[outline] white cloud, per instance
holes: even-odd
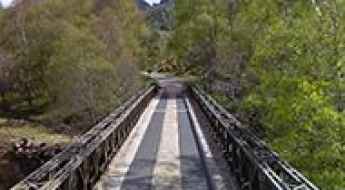
[[[4,7],[8,7],[13,1],[14,0],[0,0],[2,4]]]
[[[160,0],[145,0],[151,5],[152,5],[156,3],[160,3],[162,1]]]

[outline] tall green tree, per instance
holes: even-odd
[[[27,114],[40,113],[40,119],[74,125],[79,124],[83,126],[93,123],[134,92],[142,85],[139,75],[140,61],[142,49],[142,34],[146,27],[141,15],[137,9],[135,1],[120,0],[116,1],[101,1],[97,0],[89,1],[78,0],[74,1],[62,0],[54,0],[40,1],[29,0],[20,2],[6,10],[0,21],[0,53],[6,54],[13,61],[10,84],[12,88],[3,98],[11,102],[13,111],[18,113],[28,110]]]
[[[168,47],[171,53],[177,57],[184,72],[190,70],[197,70],[197,74],[203,78],[210,91],[229,108],[240,116],[242,120],[263,131],[265,139],[269,142],[273,149],[279,152],[283,158],[289,161],[323,189],[330,190],[344,189],[345,173],[345,148],[344,75],[343,50],[345,22],[344,17],[345,5],[343,1],[334,0],[330,1],[294,1],[260,0],[239,1],[209,0],[197,1],[193,0],[177,1],[176,6],[176,20],[177,25]],[[225,83],[228,88],[223,88]]]

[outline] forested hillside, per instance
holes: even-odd
[[[176,27],[169,39],[166,56],[174,56],[179,66],[180,73],[198,74],[206,88],[243,121],[260,132],[265,140],[284,158],[301,171],[324,190],[334,190],[345,189],[345,63],[344,45],[345,41],[345,2],[336,0],[322,1],[307,0],[303,1],[255,0],[247,1],[229,0],[176,0]]]
[[[16,1],[14,6],[2,12],[0,18],[0,76],[1,112],[10,113],[14,116],[30,118],[57,123],[64,123],[71,126],[79,124],[90,125],[136,91],[142,85],[139,74],[140,62],[143,52],[141,46],[142,40],[147,31],[143,18],[137,7],[136,2],[123,0],[117,1],[94,0],[90,1],[78,0],[27,0],[23,1]]]
[[[88,128],[127,98],[145,85],[145,80],[140,76],[140,71],[147,70],[169,72],[185,77],[193,78],[247,126],[261,136],[282,158],[290,163],[323,190],[345,190],[345,8],[345,1],[338,0],[170,0],[154,7],[135,0],[17,0],[14,6],[0,11],[0,118],[14,118],[38,122],[47,126],[65,126],[69,129],[78,128]]]

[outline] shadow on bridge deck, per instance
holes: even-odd
[[[94,189],[106,189],[119,190],[180,189],[191,189],[195,190],[218,189],[236,189],[230,177],[220,171],[224,168],[224,165],[216,166],[210,166],[217,169],[212,171],[217,173],[210,173],[208,163],[216,163],[205,159],[214,159],[202,155],[199,143],[203,141],[196,140],[196,134],[187,111],[188,108],[185,103],[188,98],[185,86],[174,78],[160,78],[159,83],[161,88],[159,93],[151,102],[139,120],[134,129],[113,160],[108,169]],[[220,180],[215,184],[209,177],[216,174]],[[204,117],[198,113],[198,117]],[[215,157],[215,159],[221,159],[221,157]],[[202,146],[210,146],[206,144]]]

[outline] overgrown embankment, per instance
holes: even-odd
[[[24,120],[4,119],[0,119],[0,189],[5,190],[12,186],[41,165],[57,153],[63,149],[63,147],[72,141],[73,135],[70,131],[59,131],[56,129],[44,127],[36,123],[29,122]],[[75,130],[74,135],[77,135]]]

